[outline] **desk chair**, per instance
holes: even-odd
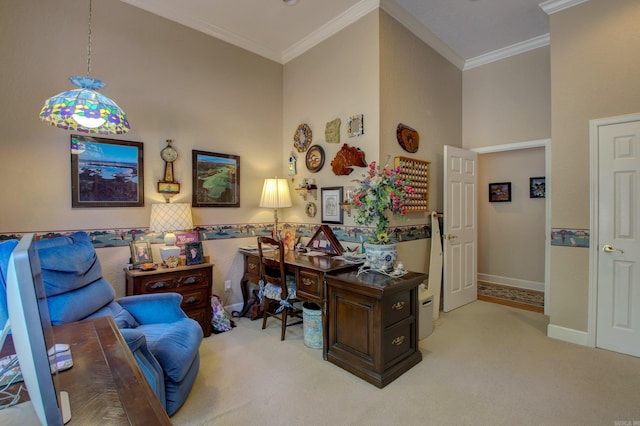
[[[296,298],[296,282],[294,276],[286,274],[286,266],[284,258],[284,247],[282,242],[268,237],[258,237],[258,242],[260,278],[260,295],[263,305],[263,320],[262,329],[266,329],[267,318],[271,316],[281,320],[281,341],[285,339],[286,327],[302,323],[302,311],[300,307],[300,303]],[[263,252],[267,250],[264,246],[270,246],[276,250],[278,261],[272,257],[265,257]],[[292,322],[287,322],[295,317]]]

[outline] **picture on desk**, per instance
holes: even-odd
[[[190,266],[191,265],[195,265],[204,263],[203,247],[201,242],[191,242],[189,243],[185,243],[186,265]]]

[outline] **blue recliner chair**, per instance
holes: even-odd
[[[54,325],[103,316],[112,316],[115,321],[145,376],[169,415],[174,414],[182,405],[189,394],[198,372],[200,359],[198,350],[203,337],[199,323],[187,317],[180,307],[182,296],[176,293],[167,293],[151,295],[130,296],[115,300],[115,293],[111,285],[102,277],[101,266],[87,234],[82,231],[69,236],[37,241],[37,245],[51,319]]]

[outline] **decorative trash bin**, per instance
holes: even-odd
[[[303,321],[304,343],[308,347],[316,349],[321,349],[323,346],[322,317],[321,307],[313,303],[305,302],[303,305]]]

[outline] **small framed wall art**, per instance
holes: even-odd
[[[343,192],[343,187],[326,187],[321,189],[321,209],[322,215],[321,219],[323,223],[343,224],[343,212],[340,203],[342,202]]]
[[[363,114],[360,114],[352,116],[348,119],[347,126],[347,133],[349,137],[355,137],[360,136],[364,133]]]
[[[545,198],[546,194],[545,177],[530,177],[530,198]]]
[[[489,183],[489,202],[511,202],[511,182],[501,182],[499,183]]]

